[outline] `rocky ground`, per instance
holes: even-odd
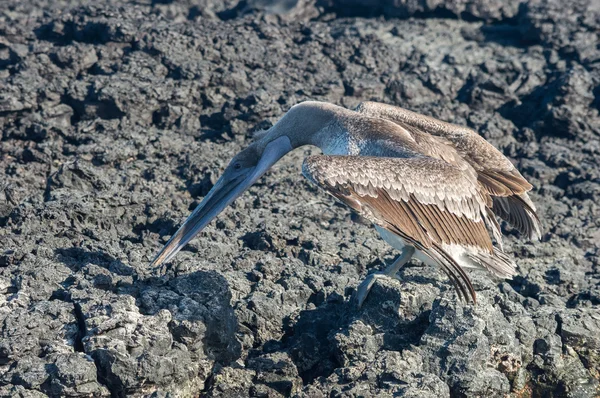
[[[228,1],[197,0],[2,0],[0,7],[0,396],[305,397],[401,396],[414,397],[591,397],[600,395],[600,202],[600,3],[596,1],[426,0]],[[541,243],[527,243],[505,225],[507,251],[515,256],[519,274],[513,281],[492,281],[485,274],[471,273],[480,299],[476,307],[457,302],[455,293],[440,271],[413,261],[396,279],[377,283],[361,311],[349,300],[357,284],[396,255],[369,227],[303,180],[298,169],[308,149],[296,150],[216,220],[165,268],[149,269],[149,261],[212,186],[230,157],[251,141],[253,132],[271,125],[291,106],[305,99],[323,100],[351,107],[366,99],[384,101],[474,128],[504,152],[536,187],[532,195],[546,229]]]

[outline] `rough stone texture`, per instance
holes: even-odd
[[[268,397],[373,396],[442,397],[446,396],[591,397],[599,394],[600,362],[600,163],[600,4],[594,0],[486,1],[354,0],[247,1],[3,0],[0,18],[0,391],[1,396],[154,396]],[[211,187],[230,157],[251,141],[253,132],[271,125],[291,106],[305,99],[324,100],[350,107],[368,99],[384,101],[475,128],[511,158],[534,185],[533,197],[546,229],[541,243],[524,242],[506,225],[506,248],[517,260],[519,275],[513,281],[492,281],[485,274],[471,273],[480,299],[476,308],[461,304],[440,271],[412,262],[396,279],[377,283],[361,311],[349,300],[358,282],[393,259],[394,252],[351,213],[308,185],[299,174],[299,164],[310,149],[296,150],[227,210],[165,268],[149,269],[148,262]]]

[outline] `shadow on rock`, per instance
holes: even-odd
[[[174,340],[185,345],[189,348],[203,349],[206,356],[222,364],[228,364],[239,358],[241,354],[241,347],[235,336],[238,329],[238,321],[231,303],[231,291],[227,280],[216,271],[198,271],[176,277],[167,281],[151,278],[152,282],[141,290],[138,302],[141,312],[147,315],[153,315],[164,309],[169,310],[173,317],[169,325]]]
[[[264,352],[287,352],[295,365],[304,385],[310,384],[317,379],[326,379],[339,369],[354,365],[369,356],[374,356],[381,350],[399,351],[417,343],[429,325],[429,315],[431,311],[431,302],[439,290],[430,284],[422,285],[417,283],[407,282],[401,284],[393,280],[385,280],[375,284],[362,308],[358,309],[353,299],[346,300],[341,296],[334,294],[328,297],[325,303],[314,309],[302,311],[293,323],[289,324],[285,335],[280,342],[265,343]]]
[[[97,368],[99,379],[104,385],[109,386],[114,396],[124,396],[126,392],[148,387],[165,388],[177,384],[180,392],[184,396],[201,390],[215,366],[228,366],[241,356],[241,345],[236,336],[239,327],[236,315],[231,305],[231,291],[227,280],[215,271],[198,271],[175,277],[154,277],[142,278],[131,268],[107,254],[100,251],[93,252],[78,248],[56,249],[57,257],[78,275],[68,277],[60,290],[65,299],[74,303],[79,311],[82,350],[93,358]]]
[[[328,377],[334,370],[340,366],[336,353],[336,348],[331,341],[334,333],[341,329],[346,329],[352,320],[353,306],[339,295],[331,295],[326,303],[315,309],[302,311],[294,323],[289,326],[282,341],[283,348],[289,352],[292,360],[296,366],[304,384],[309,384],[315,379],[321,377]]]
[[[110,255],[102,251],[90,251],[76,247],[72,247],[68,248],[59,248],[55,249],[55,253],[60,261],[75,272],[79,271],[90,264],[96,265],[106,269],[120,276],[128,276],[135,275],[136,271],[131,267],[116,259]]]

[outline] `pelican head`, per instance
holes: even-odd
[[[264,139],[257,141],[239,153],[232,159],[220,178],[203,200],[192,213],[155,258],[150,266],[157,266],[171,259],[213,219],[238,197],[259,179],[271,166],[292,149],[289,138],[285,135],[268,142]]]
[[[157,266],[173,258],[175,254],[207,225],[214,218],[261,177],[269,168],[291,150],[302,145],[311,144],[318,145],[314,140],[318,132],[323,130],[324,126],[328,125],[340,108],[325,103],[315,102],[303,102],[293,107],[272,127],[255,142],[233,158],[218,181],[203,200],[171,238],[152,262],[150,266]]]

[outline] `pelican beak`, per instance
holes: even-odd
[[[289,150],[289,139],[285,145],[279,145],[274,141],[268,145],[257,165],[251,168],[247,172],[232,178],[225,174],[220,178],[207,195],[162,249],[152,262],[150,267],[156,267],[170,260],[192,239],[221,212],[252,185],[276,162]]]

